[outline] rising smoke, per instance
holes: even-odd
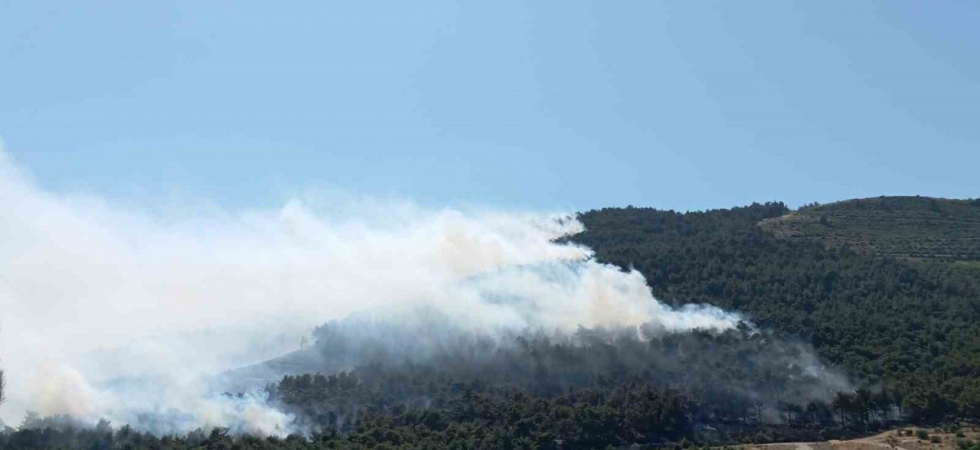
[[[213,378],[229,369],[254,364],[297,349],[318,325],[350,316],[422,324],[434,317],[454,328],[487,337],[528,330],[569,333],[581,327],[640,326],[667,332],[732,329],[742,320],[736,315],[708,306],[669,307],[653,299],[642,275],[592,261],[590,249],[554,241],[582,229],[572,216],[424,209],[403,201],[361,208],[345,203],[340,215],[329,204],[315,210],[294,199],[278,210],[229,213],[172,214],[121,207],[98,197],[48,192],[0,150],[0,306],[0,360],[8,378],[8,401],[0,410],[4,422],[15,426],[28,410],[46,415],[67,414],[90,422],[104,417],[116,423],[131,423],[156,432],[178,432],[206,426],[227,426],[239,431],[269,434],[287,432],[289,416],[265,404],[261,395],[224,396],[214,393]]]

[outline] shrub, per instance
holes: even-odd
[[[928,432],[924,430],[917,430],[916,433],[916,437],[921,440],[928,440],[929,436]]]

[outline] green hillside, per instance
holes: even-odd
[[[949,261],[980,261],[980,200],[954,200],[923,197],[880,197],[844,201],[806,208],[762,221],[762,227],[783,238],[813,240],[835,247],[847,247],[858,252],[914,259],[931,259]]]
[[[884,254],[953,255],[976,254],[975,242],[957,227],[976,227],[977,206],[968,202],[921,199],[876,199],[841,203],[794,213],[780,203],[687,214],[643,208],[613,208],[587,212],[580,216],[588,231],[573,238],[594,249],[598,260],[636,269],[645,275],[655,295],[668,303],[707,303],[742,312],[759,325],[813,344],[824,361],[846,368],[857,381],[868,386],[883,386],[900,397],[904,412],[919,419],[959,416],[980,417],[980,278],[975,270],[961,270],[958,266],[930,261],[914,261],[853,251],[838,240],[817,238],[815,231],[794,239],[787,230],[808,230],[821,225],[789,226],[822,210],[837,234],[859,242],[855,236],[871,236],[862,250],[881,248]],[[924,225],[920,228],[888,227],[886,219],[876,228],[876,217],[909,217]],[[928,249],[911,253],[908,248]]]

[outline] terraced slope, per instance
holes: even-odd
[[[954,261],[980,261],[980,200],[954,200],[923,197],[880,197],[844,201],[801,209],[779,217],[763,220],[760,225],[777,236],[785,238],[817,241],[832,247],[847,247],[857,252],[903,258]]]

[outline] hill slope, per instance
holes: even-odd
[[[763,221],[760,225],[780,237],[818,241],[826,245],[838,247],[845,246],[861,253],[916,259],[959,260],[980,261],[980,200],[953,200],[922,197],[880,197],[844,201],[806,208]]]
[[[260,383],[285,374],[313,371],[325,374],[288,376],[265,387],[266,400],[291,417],[291,429],[310,434],[282,439],[231,435],[225,428],[160,438],[123,427],[114,433],[105,422],[92,429],[58,423],[65,418],[29,418],[19,430],[0,432],[0,449],[162,448],[255,449],[386,448],[665,448],[692,441],[702,444],[796,442],[764,449],[875,449],[896,443],[907,449],[960,445],[955,436],[941,436],[937,445],[902,434],[842,443],[828,442],[905,422],[936,422],[954,418],[980,419],[980,278],[976,271],[940,261],[939,257],[894,258],[909,252],[869,251],[882,244],[851,249],[870,228],[872,236],[901,234],[888,227],[874,229],[875,219],[838,220],[835,234],[802,233],[797,239],[779,229],[800,225],[785,204],[772,203],[688,214],[637,208],[592,210],[579,216],[588,230],[569,239],[591,246],[599,260],[642,271],[657,297],[671,303],[707,303],[742,312],[764,330],[741,326],[723,333],[636,333],[635,329],[580,329],[568,335],[529,333],[486,340],[462,333],[440,341],[427,352],[403,352],[424,342],[419,328],[384,325],[381,333],[364,333],[365,323],[347,320],[328,323],[316,329],[316,346],[226,375],[231,382]],[[857,386],[844,382],[813,389],[837,375],[813,359],[811,350],[797,341],[811,342],[824,361],[846,368]],[[908,247],[957,231],[946,222],[940,232],[917,231],[896,242]],[[823,207],[823,214],[835,208],[858,208],[848,203]],[[957,240],[946,240],[958,252]],[[228,398],[254,398],[228,393]]]
[[[785,219],[792,212],[779,202],[742,208],[683,214],[644,208],[608,209],[587,212],[579,216],[588,230],[573,239],[595,249],[597,259],[643,272],[656,296],[670,303],[706,303],[744,312],[759,325],[812,342],[823,360],[849,369],[855,378],[870,386],[882,386],[899,396],[906,412],[919,419],[956,415],[980,417],[980,278],[974,270],[963,270],[953,265],[883,257],[851,251],[846,247],[825,244],[819,239],[783,239],[757,225]],[[941,233],[930,233],[926,227],[909,243],[935,241],[955,227],[945,226]],[[840,236],[860,235],[859,228],[850,229],[844,221],[837,223]],[[826,206],[825,212],[857,205]],[[949,205],[967,207],[955,201]]]

